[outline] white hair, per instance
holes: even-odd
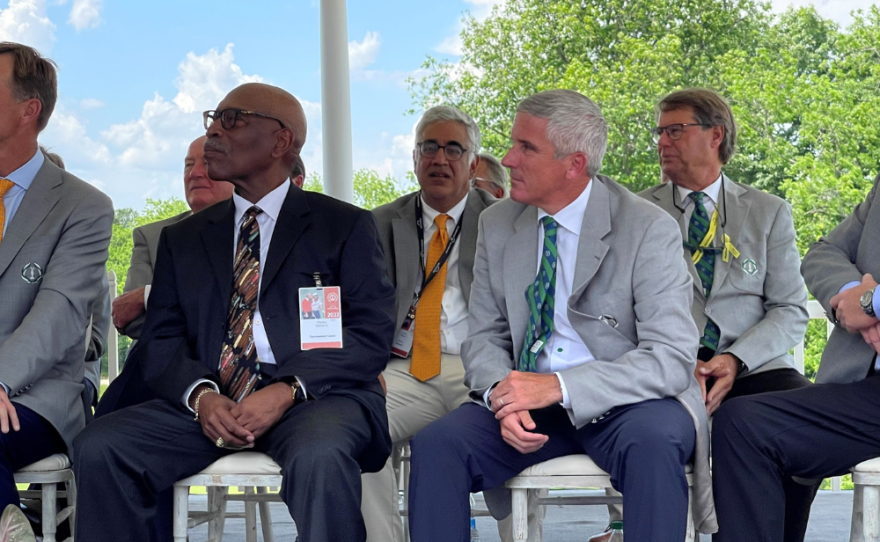
[[[560,159],[565,156],[577,152],[583,153],[587,158],[587,174],[593,177],[601,170],[602,161],[607,148],[608,126],[598,105],[584,95],[571,90],[550,90],[533,95],[520,102],[516,112],[521,112],[540,118],[549,120],[546,130],[546,136],[555,148],[555,158]]]
[[[490,154],[483,153],[479,155],[482,163],[485,164],[488,175],[488,181],[502,189],[506,197],[508,193],[508,178],[506,170],[498,159]]]
[[[426,110],[416,127],[415,136],[416,151],[418,148],[418,144],[421,139],[422,134],[427,127],[437,122],[450,121],[457,122],[465,127],[468,139],[466,149],[470,154],[470,165],[475,161],[481,144],[481,137],[479,128],[475,122],[470,116],[456,108],[445,105],[438,105],[430,108]]]

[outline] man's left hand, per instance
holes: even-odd
[[[290,407],[294,404],[291,386],[281,382],[277,382],[247,396],[231,409],[231,414],[235,417],[236,421],[258,438],[272,427]]]
[[[114,327],[121,330],[135,319],[145,313],[144,294],[145,290],[144,286],[123,294],[116,298],[112,305],[112,317]]]
[[[490,400],[496,419],[500,420],[513,412],[540,409],[556,403],[561,403],[563,399],[560,382],[556,374],[545,374],[526,372],[512,371],[504,379],[500,381],[491,394]]]
[[[714,379],[713,385],[710,391],[705,396],[706,407],[708,415],[711,416],[720,405],[722,401],[731,389],[738,374],[739,366],[739,361],[733,354],[721,354],[712,358],[707,362],[698,362],[697,374],[697,378],[710,379]]]
[[[855,286],[836,295],[831,298],[830,303],[835,312],[838,323],[850,333],[855,333],[872,325],[878,323],[878,319],[867,315],[862,308],[860,300],[861,296],[867,291],[876,287],[877,283],[869,273],[863,276],[860,286]]]

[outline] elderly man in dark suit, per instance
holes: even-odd
[[[305,117],[299,102],[283,89],[251,82],[234,89],[205,118],[208,139],[205,148],[209,176],[228,180],[236,186],[234,197],[163,230],[146,323],[132,359],[139,362],[146,382],[160,398],[100,417],[77,439],[75,467],[81,496],[76,537],[81,542],[112,540],[146,541],[151,537],[147,529],[131,529],[131,525],[150,525],[156,514],[156,495],[223,456],[245,447],[265,452],[281,465],[285,481],[280,491],[304,541],[366,540],[360,509],[361,471],[379,470],[391,452],[384,397],[378,377],[388,361],[393,330],[394,292],[386,277],[384,260],[373,217],[367,212],[319,194],[303,192],[287,180],[307,134]],[[298,306],[299,290],[319,284],[341,288],[341,348],[303,348]]]

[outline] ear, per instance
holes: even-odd
[[[293,133],[290,129],[283,129],[277,131],[276,139],[272,154],[275,159],[286,155],[295,143],[295,137]]]
[[[586,175],[586,171],[588,163],[588,158],[582,152],[575,152],[564,159],[569,162],[565,173],[566,179],[573,180]]]
[[[293,184],[300,188],[302,188],[304,183],[304,179],[302,175],[299,175],[293,179]]]
[[[475,177],[476,171],[481,159],[479,155],[476,155],[474,160],[472,162],[469,167],[469,179],[473,179]]]
[[[36,125],[38,121],[40,113],[42,110],[42,105],[38,98],[32,98],[27,100],[24,107],[24,112],[21,118],[21,124],[24,125],[32,122]]]
[[[714,148],[720,148],[725,134],[725,128],[722,126],[714,126],[710,129],[712,130],[711,147]]]

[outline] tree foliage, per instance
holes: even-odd
[[[407,176],[403,182],[398,182],[391,174],[381,177],[376,171],[368,169],[362,169],[354,172],[353,184],[354,204],[362,208],[370,210],[396,199],[418,188],[413,176]],[[323,183],[320,175],[310,174],[303,187],[306,190],[319,192],[323,193]]]

